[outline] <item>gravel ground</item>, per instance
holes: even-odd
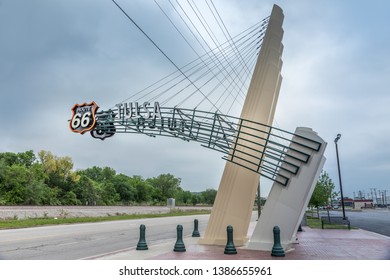
[[[34,218],[49,217],[53,218],[74,217],[88,217],[111,216],[126,214],[145,214],[166,213],[170,212],[172,208],[161,206],[0,206],[0,219],[19,219]],[[186,211],[197,209],[200,210],[206,209],[210,211],[211,207],[175,207],[174,209],[178,209]]]

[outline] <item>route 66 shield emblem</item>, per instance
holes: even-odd
[[[78,104],[74,105],[72,109],[72,117],[70,121],[70,127],[71,131],[82,134],[93,129],[95,126],[96,122],[96,118],[95,114],[98,108],[97,104],[93,101],[92,102],[87,104],[88,103]]]

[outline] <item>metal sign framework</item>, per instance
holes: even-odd
[[[249,120],[221,114],[192,109],[164,107],[159,108],[159,117],[139,114],[135,117],[131,115],[127,116],[121,112],[121,107],[104,111],[96,112],[96,124],[91,130],[91,135],[95,138],[104,139],[112,136],[116,133],[138,133],[153,137],[160,136],[173,137],[188,141],[197,141],[204,147],[223,153],[223,159],[241,166],[279,183],[284,186],[288,185],[289,177],[298,173],[300,164],[304,164],[309,161],[311,152],[320,151],[321,143],[290,132]],[[156,108],[146,106],[143,108],[149,112]],[[301,143],[299,139],[304,139],[306,144]],[[294,152],[287,153],[290,149]]]

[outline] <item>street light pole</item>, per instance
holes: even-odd
[[[258,215],[258,219],[260,218],[261,212],[261,203],[260,188],[260,180],[258,184],[257,195],[257,201]]]
[[[338,149],[338,145],[337,143],[340,138],[341,138],[341,134],[337,134],[337,136],[334,141],[335,142],[336,152],[337,161],[338,169],[339,180],[340,188],[341,201],[343,214],[343,219],[346,220],[344,204],[344,199],[342,185],[341,175],[340,168],[339,158]]]

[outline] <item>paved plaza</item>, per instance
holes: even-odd
[[[390,237],[359,229],[314,229],[307,227],[302,227],[303,231],[298,233],[298,242],[294,245],[294,249],[286,253],[284,257],[272,257],[270,252],[245,249],[245,247],[237,247],[237,254],[233,255],[228,255],[224,254],[224,246],[207,246],[198,244],[198,238],[188,237],[183,238],[186,246],[186,252],[173,252],[175,240],[158,244],[149,244],[149,250],[145,251],[138,251],[134,248],[129,249],[102,256],[95,257],[96,259],[127,260],[202,260],[390,260]]]

